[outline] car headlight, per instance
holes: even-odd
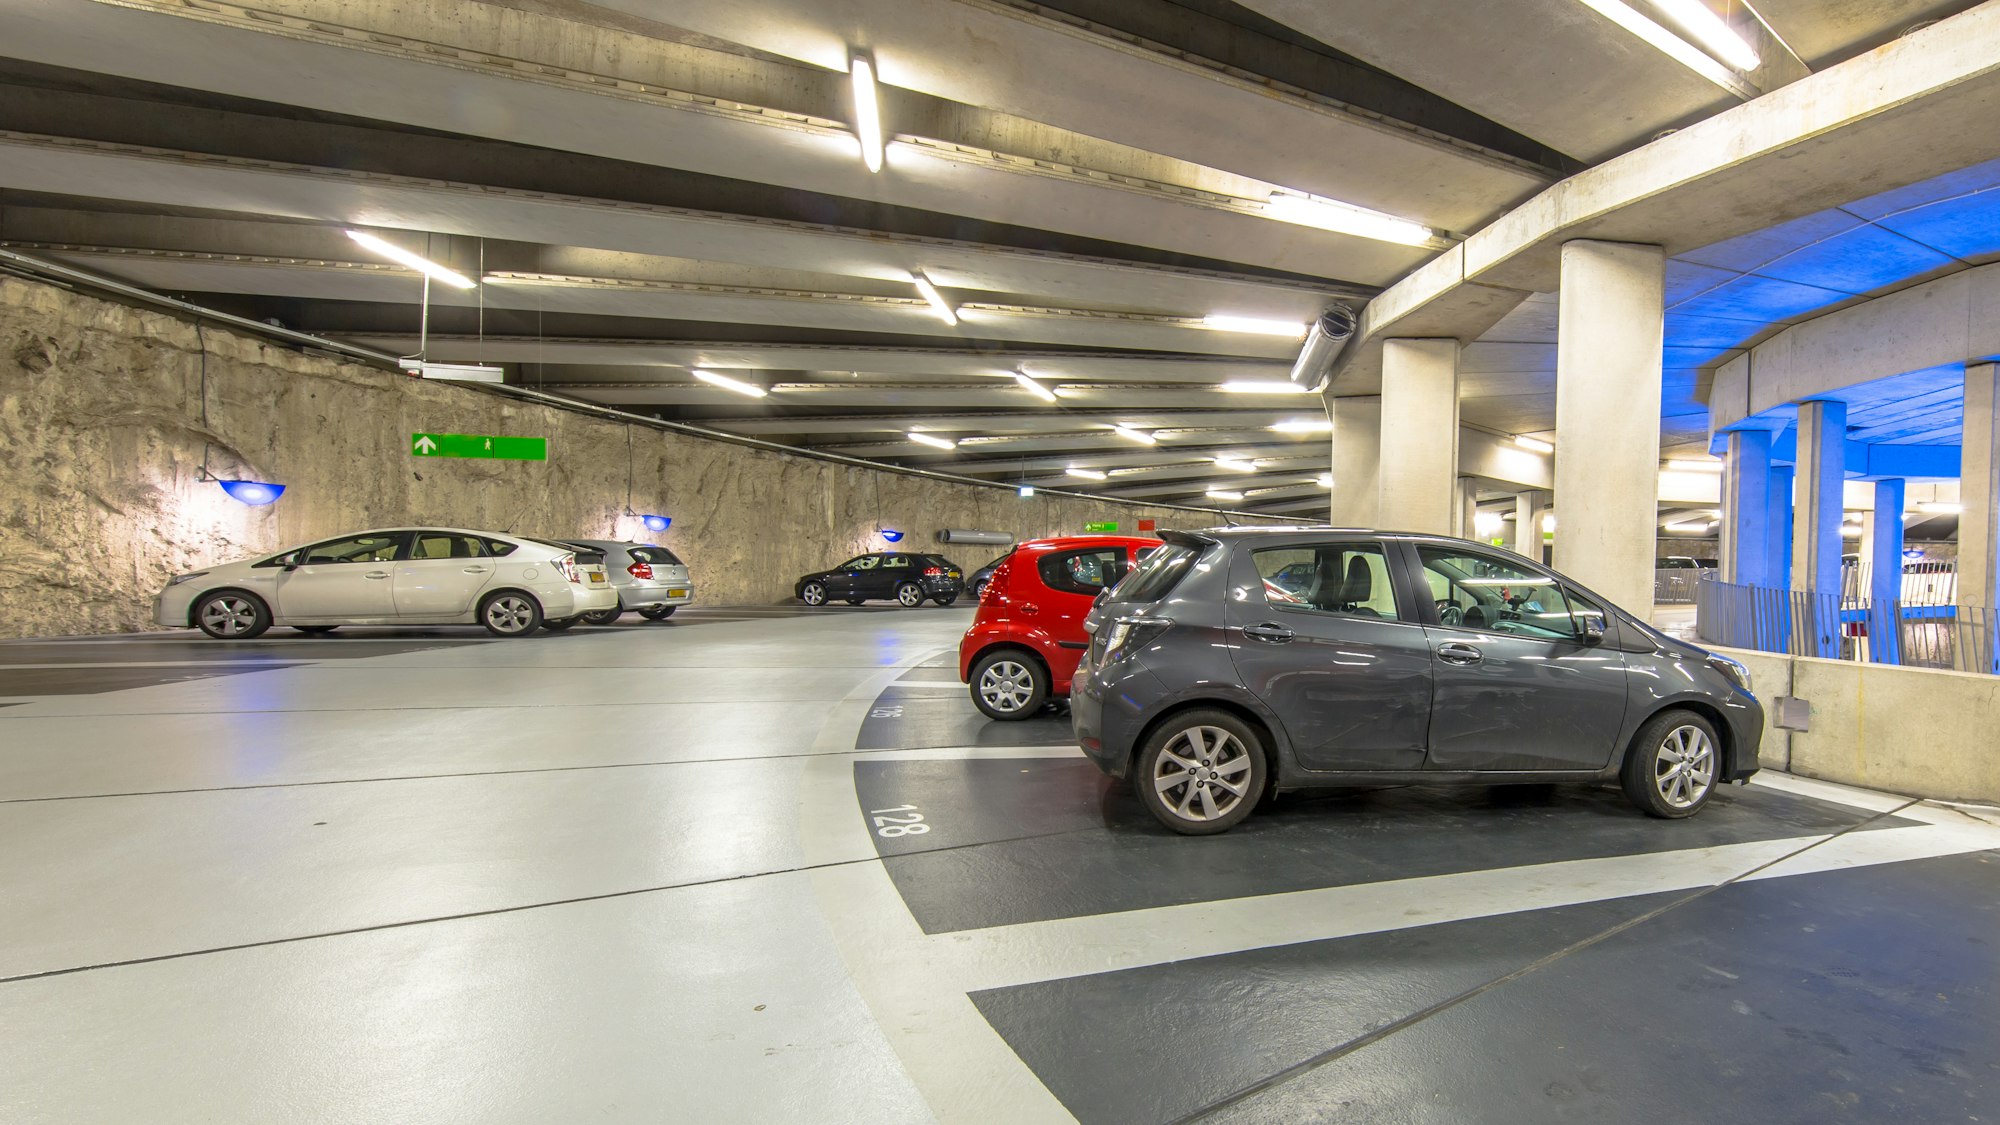
[[[1141,647],[1164,632],[1172,624],[1168,620],[1156,618],[1127,617],[1115,619],[1104,632],[1105,641],[1104,660],[1108,662],[1118,658],[1124,651]]]
[[[1733,682],[1737,687],[1747,693],[1752,691],[1752,679],[1751,672],[1744,664],[1727,657],[1712,653],[1707,655],[1707,663]]]
[[[183,583],[190,580],[205,576],[209,572],[193,572],[173,576],[169,579],[166,585],[170,587]]]

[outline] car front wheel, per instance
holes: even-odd
[[[542,609],[536,600],[523,593],[507,591],[490,595],[480,603],[479,620],[489,632],[497,636],[514,637],[527,635],[542,624]]]
[[[1638,732],[1621,769],[1621,785],[1629,800],[1650,816],[1674,820],[1694,816],[1712,795],[1720,764],[1720,742],[1710,721],[1689,710],[1669,710],[1650,719]]]
[[[206,595],[195,605],[194,618],[197,628],[212,638],[226,640],[248,640],[263,634],[271,626],[271,615],[267,606],[255,595],[234,591],[221,591]]]
[[[1139,754],[1132,781],[1141,801],[1164,826],[1183,835],[1208,835],[1227,831],[1248,816],[1262,795],[1266,783],[1267,755],[1263,740],[1249,725],[1227,711],[1192,710],[1173,717],[1149,736]]]
[[[1049,684],[1048,675],[1039,662],[1018,651],[1003,650],[982,656],[974,665],[970,679],[971,696],[976,707],[990,718],[1009,721],[1029,718],[1040,710],[1048,695]]]
[[[926,599],[921,587],[917,583],[907,582],[896,587],[896,597],[897,602],[906,608],[914,608],[920,606]]]
[[[808,606],[816,607],[824,605],[827,599],[827,592],[824,584],[816,581],[805,583],[800,592],[800,598]]]

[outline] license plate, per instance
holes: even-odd
[[[669,589],[666,596],[674,598],[686,597],[689,592],[685,589]]]
[[[590,574],[590,578],[593,583],[602,583],[606,581],[606,576],[601,573],[594,572]]]

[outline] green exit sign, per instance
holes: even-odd
[[[1085,531],[1089,533],[1117,533],[1120,525],[1114,521],[1099,521],[1085,523]]]
[[[411,454],[416,457],[435,458],[462,458],[543,461],[547,460],[547,442],[546,438],[513,436],[419,432],[411,435]]]

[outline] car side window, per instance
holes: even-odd
[[[1419,544],[1418,551],[1441,626],[1552,640],[1575,640],[1578,634],[1568,601],[1556,579],[1495,555]]]
[[[378,535],[351,537],[317,544],[303,549],[300,554],[300,565],[318,565],[340,563],[376,563],[393,561],[403,541],[403,535]]]
[[[492,539],[481,539],[480,542],[490,557],[503,557],[512,553],[516,548],[516,544]]]
[[[870,555],[858,557],[835,569],[856,570],[865,571],[875,569],[882,560],[879,556]]]
[[[882,564],[885,568],[898,569],[907,569],[911,563],[910,557],[906,555],[890,555],[885,558]]]
[[[1125,569],[1123,548],[1113,546],[1052,553],[1039,560],[1037,566],[1043,584],[1054,590],[1094,597],[1107,585],[1122,577]]]
[[[1400,620],[1385,555],[1380,545],[1347,543],[1261,549],[1251,552],[1268,604],[1360,618]]]
[[[1611,619],[1604,609],[1591,599],[1565,586],[1562,591],[1567,602],[1572,628],[1572,635],[1578,637],[1585,636],[1585,621],[1595,621],[1599,629],[1608,630],[1612,627]]]
[[[408,558],[412,560],[468,558],[486,557],[485,542],[479,538],[440,532],[423,531],[415,535]]]

